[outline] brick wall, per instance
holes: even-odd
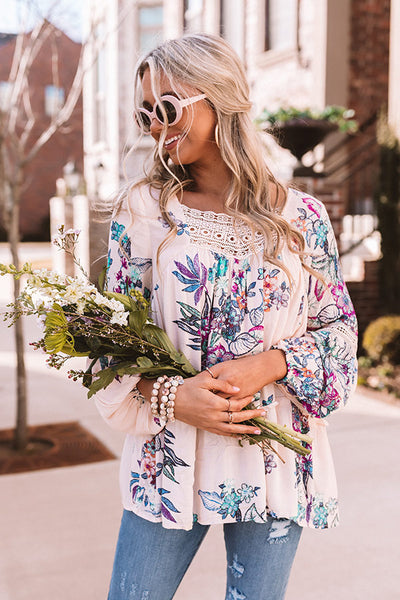
[[[388,98],[389,74],[390,5],[391,0],[352,0],[349,94],[349,106],[354,109],[359,123],[363,123],[374,113],[387,106]],[[360,344],[367,325],[381,314],[379,291],[379,261],[365,263],[365,277],[363,282],[349,282],[348,287],[359,320]],[[366,172],[357,171],[349,181],[349,203],[348,210],[357,212],[365,198],[373,198],[377,184],[379,155],[376,146],[368,148],[369,162]],[[359,149],[366,137],[360,136],[351,143],[350,152]],[[361,181],[360,186],[357,182],[357,177]]]
[[[353,0],[351,14],[351,33],[349,82],[348,95],[349,99],[348,105],[355,110],[357,120],[361,125],[383,108],[387,110],[389,82],[390,5],[390,0]],[[349,179],[348,211],[354,213],[360,212],[366,198],[370,205],[376,189],[379,162],[377,144],[368,147],[367,153],[360,151],[360,155],[354,159],[360,162],[368,162],[367,170],[356,170],[352,164],[355,174]],[[349,146],[349,152],[354,153],[358,151],[368,139],[368,136],[375,136],[375,131],[371,128],[363,134],[359,134]]]
[[[72,159],[81,173],[83,168],[83,148],[82,99],[80,98],[69,122],[46,143],[25,170],[20,222],[21,239],[40,240],[49,239],[49,199],[54,195],[56,179],[62,176],[63,166]],[[42,131],[48,126],[50,119],[45,113],[45,86],[53,84],[51,65],[53,44],[57,47],[60,63],[59,86],[65,89],[65,97],[72,83],[79,57],[81,45],[72,41],[59,30],[55,30],[46,41],[32,65],[29,75],[29,87],[32,106],[36,121],[26,146],[30,148]],[[0,81],[7,81],[15,46],[15,40],[0,46]],[[4,236],[4,230],[0,235]]]
[[[387,103],[388,97],[389,54],[390,16],[390,0],[353,0],[351,12],[350,78],[349,83],[349,105],[356,110],[359,120],[363,121],[382,105]]]

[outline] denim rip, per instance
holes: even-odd
[[[233,577],[237,578],[241,578],[242,577],[245,570],[244,565],[241,564],[238,560],[238,555],[234,553],[233,560],[233,561],[231,565],[229,565],[229,569],[231,570]]]
[[[247,596],[242,593],[235,587],[230,586],[228,591],[229,593],[227,600],[246,600]]]
[[[271,544],[282,543],[286,543],[288,538],[291,522],[289,519],[278,519],[280,520],[275,520],[271,526],[268,537],[267,541]]]

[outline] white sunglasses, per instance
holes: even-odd
[[[163,111],[157,101],[153,106],[152,112],[144,108],[139,108],[135,114],[137,122],[139,126],[145,134],[150,133],[150,129],[153,118],[156,118],[160,123],[164,125],[164,115],[166,115],[168,127],[177,123],[182,117],[183,108],[206,98],[206,94],[201,94],[190,98],[179,99],[171,95],[164,95],[160,97]]]

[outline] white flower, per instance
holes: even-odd
[[[125,310],[125,306],[119,301],[113,298],[111,299],[108,298],[99,294],[99,296],[96,296],[96,301],[100,306],[104,306],[111,309],[112,311],[117,312],[122,312]]]
[[[118,324],[124,326],[126,326],[128,321],[129,312],[123,312],[119,311],[117,312],[113,312],[110,321],[111,324]]]
[[[86,306],[86,302],[85,299],[81,299],[76,302],[76,310],[78,314],[83,315]]]

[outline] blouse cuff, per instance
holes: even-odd
[[[131,376],[125,375],[119,380],[114,380],[105,390],[101,390],[96,393],[94,397],[95,403],[100,413],[103,418],[111,428],[130,434],[141,435],[148,435],[152,436],[158,434],[163,428],[157,419],[155,419],[151,411],[150,403],[144,401],[136,386],[141,376]]]
[[[323,377],[321,379],[321,364],[317,357],[320,357],[319,349],[311,336],[305,336],[301,337],[284,339],[272,347],[284,351],[287,365],[287,374],[275,383],[282,385],[293,399],[293,401],[297,400],[306,410],[311,415],[317,417],[326,416],[321,414],[322,392],[324,385]]]

